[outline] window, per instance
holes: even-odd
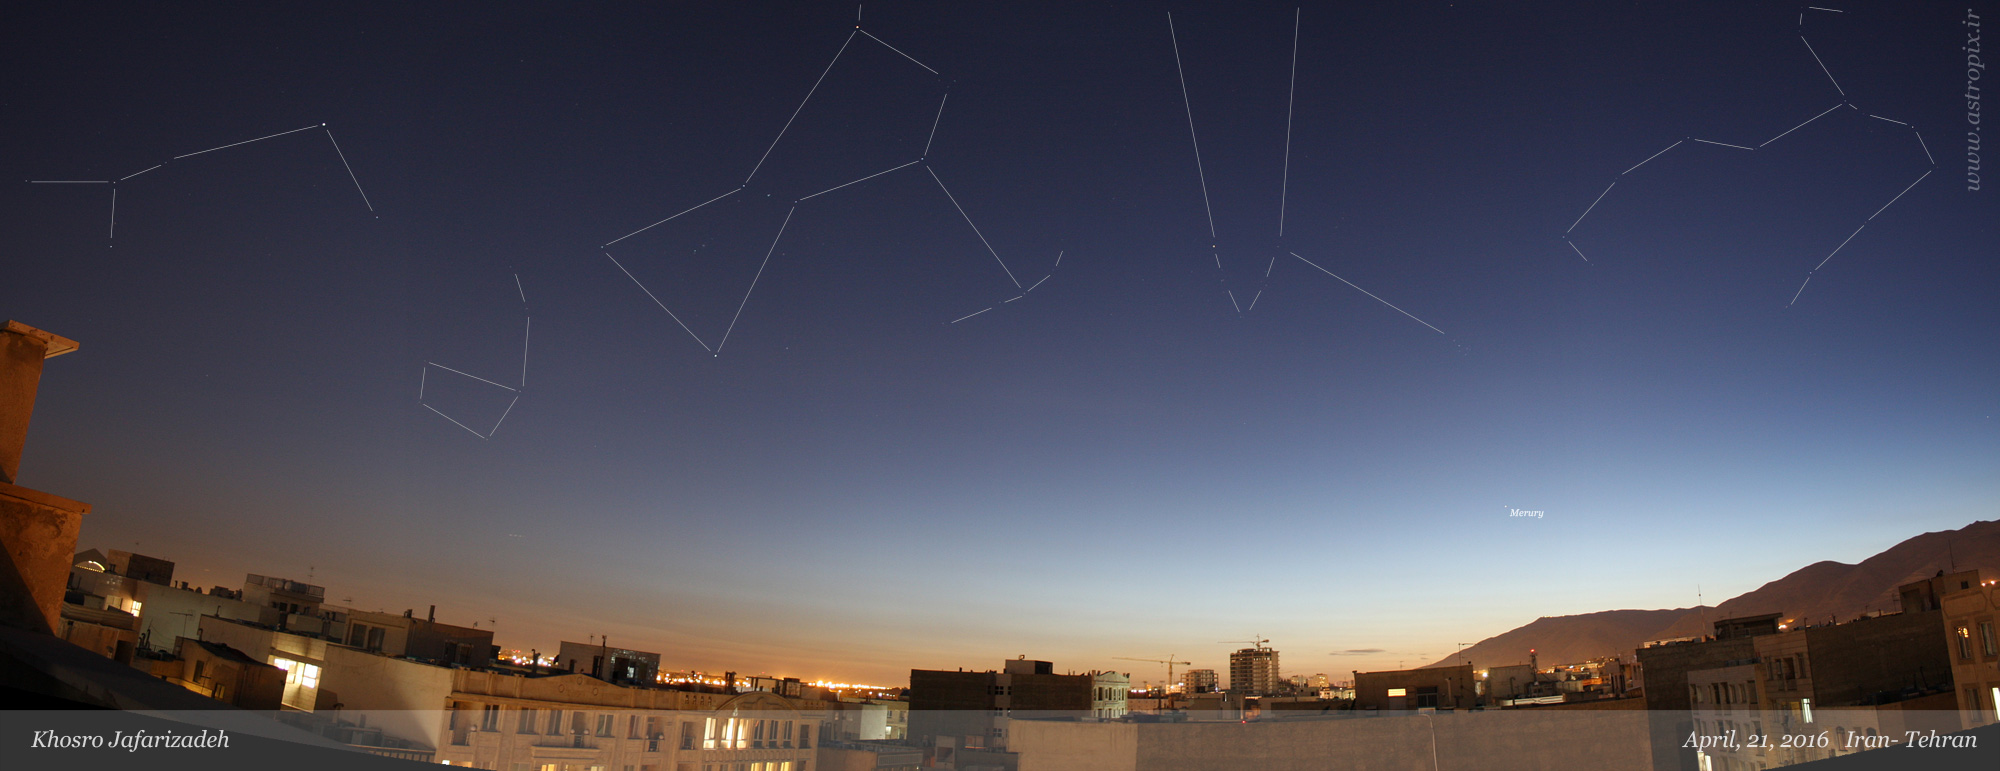
[[[2000,639],[1996,638],[1994,621],[1979,621],[1979,627],[1983,650],[1984,654],[1989,657],[2000,654]]]
[[[482,714],[481,731],[497,731],[500,719],[501,706],[497,704],[487,704],[483,706]]]
[[[641,738],[639,726],[639,718],[637,714],[629,716],[628,733],[628,738],[636,739]]]
[[[520,716],[517,728],[517,733],[533,733],[535,729],[535,720],[536,710],[531,708],[524,708],[520,710]]]
[[[680,741],[680,749],[685,750],[690,750],[694,749],[694,743],[696,732],[696,724],[692,722],[681,722]]]
[[[549,710],[550,716],[548,723],[547,732],[550,735],[560,735],[562,728],[562,710],[558,709]]]
[[[720,738],[718,720],[714,718],[707,718],[705,721],[706,728],[703,743],[703,749],[717,749],[718,741]]]
[[[1958,640],[1959,658],[1969,662],[1972,658],[1972,647],[1970,635],[1970,630],[1964,626],[1959,626],[1956,630]]]

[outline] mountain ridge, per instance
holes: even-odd
[[[1486,639],[1427,666],[1434,667],[1469,661],[1482,668],[1528,662],[1531,648],[1543,664],[1572,663],[1605,656],[1628,656],[1645,641],[1709,634],[1714,620],[1777,612],[1795,624],[1851,620],[1873,610],[1899,610],[1896,586],[1933,575],[1940,570],[1980,569],[1985,577],[2000,576],[2000,521],[1981,520],[1958,529],[1928,532],[1906,539],[1856,564],[1821,559],[1750,591],[1711,606],[1651,610],[1621,609],[1552,617],[1547,616]]]

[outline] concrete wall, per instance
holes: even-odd
[[[82,516],[90,510],[89,505],[0,481],[0,624],[47,633],[56,629]],[[13,336],[0,334],[0,341]]]
[[[142,604],[138,632],[148,648],[156,650],[173,650],[179,637],[196,638],[200,617],[204,615],[263,623],[276,623],[276,611],[250,603],[191,590],[141,582],[138,586],[138,599]]]
[[[354,721],[365,717],[368,727],[380,729],[386,734],[434,751],[440,746],[445,712],[454,683],[454,670],[413,661],[397,659],[340,646],[328,646],[322,673],[321,691],[340,703],[343,718]]]
[[[1376,771],[1382,769],[1476,768],[1485,771],[1545,769],[1650,770],[1646,716],[1635,711],[1573,712],[1487,711],[1472,713],[1238,723],[1092,723],[1013,720],[1011,749],[1019,754],[1021,771],[1097,771],[1104,769],[1159,771],[1319,771],[1330,768]]]
[[[1402,710],[1419,708],[1418,689],[1427,687],[1437,689],[1437,704],[1427,706],[1469,708],[1478,703],[1473,666],[1465,665],[1376,672],[1355,672],[1355,702],[1358,709]],[[1405,689],[1406,695],[1399,699],[1389,696],[1388,691],[1395,688]]]

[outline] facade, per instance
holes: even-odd
[[[824,725],[823,739],[841,742],[898,741],[908,737],[909,706],[907,702],[882,699],[844,700],[828,703],[828,717]]]
[[[316,611],[324,600],[325,588],[288,579],[247,574],[243,589],[243,599],[257,605],[266,606],[285,614],[301,614],[310,615]]]
[[[347,645],[392,656],[400,656],[463,666],[480,666],[491,662],[497,654],[492,631],[435,622],[435,605],[425,619],[415,619],[412,609],[400,614],[348,610],[340,611],[345,619],[344,631],[334,636]]]
[[[283,707],[309,713],[338,702],[322,700],[321,683],[329,647],[326,641],[320,638],[216,617],[202,617],[198,632],[200,642],[216,644],[233,649],[249,659],[276,667],[286,673],[280,701]]]
[[[1129,673],[1106,672],[1092,671],[1091,675],[1092,679],[1092,689],[1091,716],[1103,719],[1113,719],[1122,717],[1129,712],[1128,701],[1131,685]]]
[[[221,643],[205,642],[189,638],[179,638],[175,658],[170,663],[163,679],[213,699],[245,709],[262,710],[280,710],[288,675],[287,671],[251,658],[242,652]]]
[[[1282,686],[1279,671],[1279,653],[1275,649],[1256,647],[1233,652],[1230,656],[1229,675],[1229,690],[1250,695],[1276,694]]]
[[[142,648],[157,651],[174,651],[179,637],[196,638],[200,617],[209,616],[274,626],[279,624],[281,615],[277,610],[240,599],[241,594],[221,587],[213,587],[204,592],[184,584],[175,587],[142,582],[138,587],[136,600],[144,605],[139,616],[139,642]]]
[[[1968,727],[2000,722],[2000,671],[2000,610],[2000,583],[1973,580],[1964,588],[1944,594],[1939,598],[1954,687],[1956,706]]]
[[[1182,681],[1183,693],[1190,694],[1210,692],[1219,690],[1219,681],[1216,671],[1212,669],[1192,669],[1183,673]]]
[[[447,667],[333,645],[328,652],[324,691],[344,705],[335,719],[330,711],[322,731],[351,744],[395,750],[432,762],[491,769],[646,768],[674,771],[740,767],[762,771],[812,771],[826,703],[784,698],[769,693],[727,694],[617,685],[584,674],[528,675],[503,671]]]
[[[969,672],[965,671],[912,670],[909,690],[910,737],[930,747],[957,750],[1006,750],[1008,724],[1013,712],[1058,712],[1077,717],[1092,714],[1097,679],[1093,674],[1057,675],[1049,661],[1007,660],[1002,671]]]
[[[1480,704],[1475,672],[1471,664],[1464,665],[1374,672],[1354,672],[1355,708],[1395,711],[1440,708],[1467,709]]]
[[[655,683],[660,667],[661,657],[659,653],[610,648],[606,645],[578,643],[562,641],[556,658],[555,667],[568,672],[586,674],[611,683],[646,685]]]

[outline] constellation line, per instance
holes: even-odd
[[[914,63],[935,75],[941,74],[907,54],[868,32],[864,29],[856,28],[860,33],[867,36]]]
[[[1295,8],[1295,25],[1288,97],[1287,128],[1283,173],[1281,185],[1281,203],[1278,234],[1281,238],[1284,233],[1284,223],[1288,198],[1289,162],[1289,155],[1292,137],[1296,87],[1296,70],[1301,9]]]
[[[1846,103],[1838,104],[1798,125],[1759,145],[1760,148],[1776,141],[1786,135],[1810,123],[1844,105]]]
[[[858,179],[797,199],[797,203],[815,197],[895,171],[920,162],[921,161],[912,161],[902,165],[889,169]]]
[[[1339,280],[1387,306],[1437,332],[1442,335],[1444,332],[1419,318],[1377,296],[1322,267],[1294,253],[1289,254]]]
[[[497,430],[506,417],[511,413],[511,410],[520,397],[516,396],[510,403],[494,426],[485,437],[490,438]]]
[[[1865,228],[1865,223],[1845,239],[1819,264],[1811,271],[1814,272],[1821,268],[1863,229]]]
[[[960,318],[949,323],[954,324],[986,312],[993,309],[989,307]]]
[[[511,391],[517,391],[517,389],[510,387],[482,378],[433,362],[426,362],[429,364],[454,373],[499,387]]]
[[[1615,185],[1615,180],[1611,185],[1607,186],[1606,190],[1602,192],[1598,198],[1594,200],[1592,204],[1588,207],[1584,213],[1580,215],[1577,219],[1565,232],[1572,232],[1576,226],[1580,224],[1583,219],[1594,209],[1595,205],[1601,201]]]
[[[1696,138],[1691,138],[1693,141],[1738,149],[1749,150],[1754,150],[1754,148],[1718,142]]]
[[[926,169],[931,175],[975,233],[1000,265],[1011,281],[1018,288],[1022,287],[1003,261],[969,217],[931,167],[926,164]],[[1058,265],[1060,260],[1059,254]]]
[[[745,180],[745,186],[752,179],[768,156],[778,143],[806,104],[834,65],[851,42],[854,33],[850,33],[848,37],[799,105],[776,137],[759,160]]]
[[[751,284],[724,334],[715,349],[715,353],[719,354],[726,343],[727,339],[752,293],[759,279],[782,236],[796,207],[792,207],[788,212],[785,220],[773,241]]]
[[[1803,290],[1810,280],[1812,276],[1809,274],[1795,293],[1794,298],[1789,302],[1787,307],[1790,307],[1795,304],[1798,297],[1802,295]]]
[[[1566,240],[1565,243],[1569,244],[1576,253],[1586,262],[1590,262],[1587,256],[1572,242]]]
[[[421,405],[444,418],[464,429],[483,440],[487,437],[470,428],[427,404]]]
[[[728,196],[739,192],[742,188],[737,188],[683,211],[614,240],[603,245],[607,247],[639,233],[693,211]]]
[[[637,285],[665,312],[699,344],[707,351],[714,351],[704,342],[683,322],[640,282],[613,257],[605,251],[605,255],[609,259]]]
[[[1927,170],[1927,171],[1907,187],[1901,192],[1868,218],[1871,221],[1910,190],[1936,169]]]
[[[1213,220],[1213,215],[1205,180],[1205,175],[1199,151],[1198,139],[1192,117],[1191,102],[1185,81],[1185,77],[1177,42],[1177,35],[1169,11],[1168,16],[1170,32],[1179,80],[1184,99],[1184,106],[1187,115],[1191,138],[1197,162],[1197,166],[1211,238],[1215,238],[1216,232]]]
[[[1680,140],[1658,152],[1628,169],[1620,174],[1622,176],[1642,166],[1646,163],[1683,143],[1686,140]]]
[[[160,167],[164,164],[158,164],[154,166],[121,178],[117,181],[124,181]]]
[[[1843,96],[1845,95],[1844,91],[1831,74],[1829,70],[1806,39],[1800,35],[1800,40],[1804,43],[1831,83],[1835,86],[1837,91]]]
[[[524,328],[523,361],[522,366],[521,387],[525,389],[525,381],[528,361],[529,343],[532,318],[527,316]]]
[[[318,124],[249,140],[235,143],[174,157],[173,159],[179,159],[193,156],[263,140],[320,127],[324,128],[325,124]]]
[[[364,200],[364,205],[373,213],[372,204],[367,197],[351,167],[329,129],[327,129],[326,134],[333,145],[345,168],[348,172],[358,192]]]
[[[932,128],[923,153],[924,156],[928,156],[931,147],[938,127],[945,104],[950,94],[946,93],[941,100]]]

